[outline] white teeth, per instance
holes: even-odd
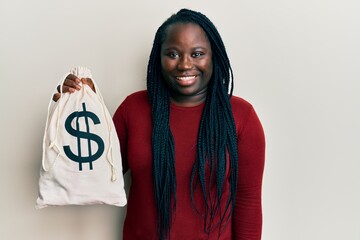
[[[192,80],[197,76],[183,76],[181,77],[175,77],[179,80],[184,81],[188,81]]]

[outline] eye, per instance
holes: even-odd
[[[179,54],[176,52],[168,52],[166,55],[169,57],[174,59],[179,57]]]
[[[192,57],[197,58],[202,56],[205,54],[202,52],[194,52],[192,55]]]

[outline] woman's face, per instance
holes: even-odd
[[[212,55],[211,45],[204,31],[199,25],[192,23],[177,23],[169,26],[166,30],[166,35],[161,48],[161,65],[163,78],[170,89],[172,102],[178,105],[187,106],[195,106],[205,101],[208,84],[211,78],[213,70]]]

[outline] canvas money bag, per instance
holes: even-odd
[[[49,106],[47,119],[43,141],[42,165],[40,170],[39,187],[39,195],[35,205],[37,209],[49,206],[74,205],[103,204],[122,206],[126,205],[126,197],[125,193],[119,142],[112,118],[107,109],[100,91],[87,68],[77,67],[69,72],[79,78],[91,78],[94,84],[96,93],[87,84],[83,84],[80,90],[73,93],[61,93],[61,97],[56,103],[51,100]],[[63,79],[59,84],[62,91]]]

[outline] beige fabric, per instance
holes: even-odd
[[[63,93],[60,99],[55,104],[50,102],[43,142],[42,166],[40,170],[39,189],[39,196],[36,202],[36,208],[40,209],[49,206],[74,205],[103,204],[122,206],[126,205],[126,199],[122,169],[119,140],[111,117],[105,105],[99,89],[96,85],[89,69],[82,67],[75,67],[63,79],[70,73],[80,78],[91,78],[95,85],[96,93],[85,83],[80,90],[73,93]]]

